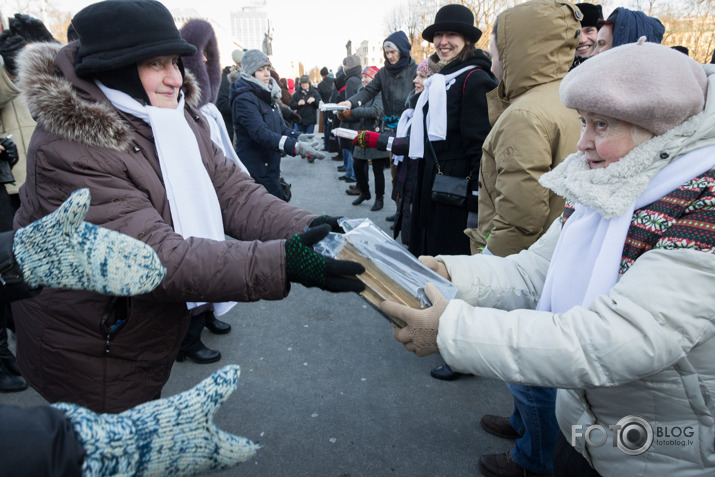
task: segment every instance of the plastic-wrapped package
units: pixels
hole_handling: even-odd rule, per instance
[[[394,325],[401,328],[406,324],[397,318],[386,316],[379,308],[379,303],[385,300],[391,300],[415,308],[431,305],[424,292],[424,287],[427,282],[433,283],[448,301],[457,297],[458,291],[457,287],[421,263],[417,259],[370,220],[366,219],[341,219],[340,223],[346,234],[331,234],[313,247],[317,252],[330,257],[357,261],[365,266],[366,272],[357,276],[366,286],[366,290],[360,294]]]
[[[344,138],[352,140],[353,139],[358,135],[358,131],[345,128],[334,128],[330,130],[332,134],[338,137]]]
[[[343,111],[345,110],[352,109],[348,106],[343,106],[339,105],[336,103],[321,103],[323,102],[319,103],[319,109],[322,111]]]

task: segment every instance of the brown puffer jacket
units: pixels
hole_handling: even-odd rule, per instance
[[[185,117],[197,138],[202,160],[214,185],[223,214],[225,234],[237,239],[221,242],[193,237],[185,240],[173,230],[169,206],[150,127],[145,122],[115,109],[94,83],[74,76],[75,43],[64,47],[45,44],[32,45],[21,57],[20,87],[26,92],[28,105],[38,124],[28,150],[28,178],[21,192],[22,206],[14,221],[19,228],[55,210],[74,190],[88,186],[93,199],[86,220],[140,239],[154,248],[168,272],[160,286],[149,294],[121,300],[96,293],[46,289],[35,298],[14,303],[19,367],[28,382],[50,402],[71,401],[99,412],[118,412],[159,397],[189,322],[186,302],[206,302],[273,300],[284,298],[289,291],[285,264],[284,239],[300,232],[316,217],[275,198],[245,174],[211,142],[208,124],[193,105],[199,94],[194,82],[187,76],[184,88],[187,99]]]

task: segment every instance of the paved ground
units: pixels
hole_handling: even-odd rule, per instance
[[[442,382],[429,377],[429,370],[442,362],[438,355],[418,359],[392,338],[390,324],[356,294],[334,294],[294,285],[289,297],[281,301],[241,304],[223,318],[234,326],[229,335],[215,336],[204,330],[204,343],[223,352],[222,361],[211,365],[177,362],[162,395],[166,396],[186,390],[223,365],[235,362],[243,368],[239,388],[217,414],[216,421],[220,428],[259,441],[263,445],[256,458],[236,468],[213,475],[254,477],[297,476],[363,477],[386,476],[402,477],[478,475],[477,460],[480,454],[507,451],[512,443],[486,434],[478,424],[483,413],[510,413],[513,403],[503,383],[473,376],[452,382]],[[310,164],[299,158],[285,157],[282,166],[284,176],[293,186],[293,204],[318,214],[342,215],[353,218],[368,217],[389,232],[385,217],[394,212],[394,204],[388,198],[384,211],[370,212],[371,201],[352,207],[353,197],[345,195],[346,183],[337,179],[336,162],[329,158]],[[0,396],[0,403],[28,406],[46,403],[33,390]]]

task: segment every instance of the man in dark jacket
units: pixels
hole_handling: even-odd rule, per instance
[[[294,122],[294,129],[306,134],[312,134],[317,120],[317,112],[321,98],[317,89],[312,86],[310,79],[307,75],[302,75],[299,81],[299,89],[293,94],[290,104],[290,108],[297,111],[297,113],[301,118],[300,122]]]
[[[317,88],[323,103],[329,103],[334,85],[334,78],[330,76],[327,67],[323,67],[320,71],[322,78],[321,82],[318,84]],[[330,129],[329,124],[330,126],[329,118],[331,113],[327,112],[323,112],[322,116],[324,140],[324,150],[329,151]]]

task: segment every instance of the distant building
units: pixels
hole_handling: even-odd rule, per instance
[[[240,7],[240,10],[231,12],[231,34],[247,49],[257,49],[263,51],[265,46],[264,41],[267,37],[272,37],[267,10],[267,0],[254,0]]]
[[[354,54],[360,57],[362,66],[375,66],[379,68],[384,65],[384,56],[382,50],[382,42],[363,40]]]

